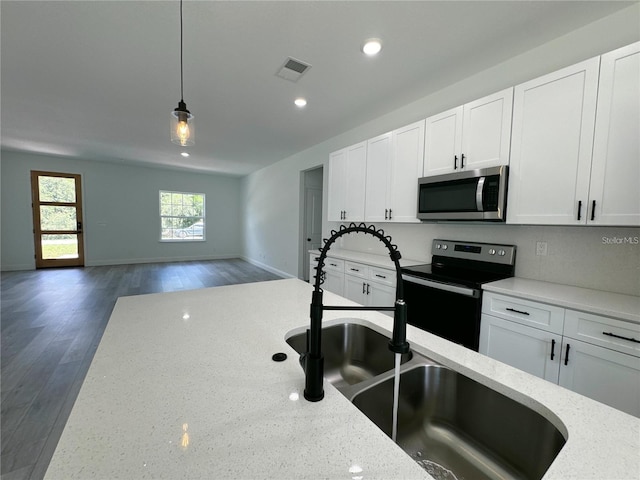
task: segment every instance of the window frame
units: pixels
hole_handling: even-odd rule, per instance
[[[161,190],[159,192],[158,202],[159,210],[159,234],[160,236],[159,241],[163,243],[175,243],[206,242],[206,193],[190,192],[170,190]],[[163,194],[170,194],[172,197],[177,194],[183,196],[187,195],[194,196],[202,196],[202,214],[198,216],[188,215],[163,215],[163,204],[162,200]],[[187,236],[184,238],[175,237],[175,233],[169,238],[163,238],[164,224],[164,219],[186,219],[189,218],[197,218],[201,219],[190,225],[193,225],[201,221],[203,225],[202,237]],[[189,228],[187,227],[181,227],[180,229]],[[177,230],[176,228],[172,228],[173,231]],[[170,205],[174,205],[173,201]]]

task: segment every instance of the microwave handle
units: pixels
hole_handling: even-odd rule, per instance
[[[483,176],[478,178],[478,181],[476,191],[476,201],[477,211],[482,212],[483,210],[483,200],[484,184],[486,179],[487,178]]]

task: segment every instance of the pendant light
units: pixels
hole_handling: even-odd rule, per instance
[[[194,144],[194,117],[187,108],[183,98],[183,37],[182,0],[180,0],[180,72],[181,94],[181,99],[178,105],[171,114],[171,141],[176,144],[182,146],[190,146]]]

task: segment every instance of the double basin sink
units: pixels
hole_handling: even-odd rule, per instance
[[[549,420],[530,408],[468,377],[415,352],[411,351],[402,356],[398,397],[397,444],[436,480],[525,479],[541,479],[567,440]],[[389,333],[375,326],[348,321],[322,328],[322,349],[325,359],[325,380],[332,384],[388,436],[392,436],[395,355],[388,349]],[[287,343],[300,354],[306,352],[306,331],[287,337]]]

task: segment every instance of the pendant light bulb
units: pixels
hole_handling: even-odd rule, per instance
[[[190,146],[194,144],[194,116],[187,110],[185,102],[181,100],[178,107],[172,112],[171,121],[171,141],[175,144],[182,146]]]

